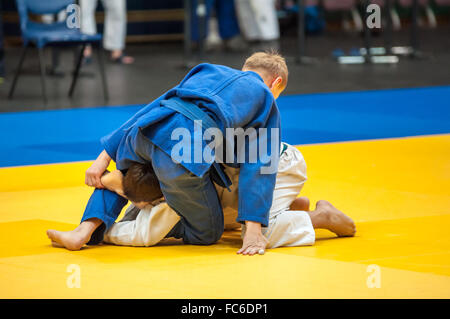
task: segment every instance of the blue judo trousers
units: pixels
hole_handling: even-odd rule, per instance
[[[213,182],[228,186],[219,173],[215,161],[194,161],[194,149],[189,160],[179,162],[172,159],[172,151],[180,142],[172,133],[181,128],[187,131],[191,140],[187,145],[194,147],[196,131],[192,117],[170,106],[172,101],[183,101],[207,117],[226,136],[226,128],[242,128],[244,133],[248,128],[280,130],[280,116],[274,97],[259,75],[251,71],[245,72],[218,65],[208,64],[200,64],[192,69],[179,84],[142,109],[119,128],[101,139],[104,149],[115,162],[118,169],[125,171],[133,162],[151,163],[160,184],[162,192],[169,206],[174,209],[181,218],[166,237],[183,238],[184,243],[202,245],[215,243],[221,237],[224,228],[222,208]],[[236,153],[228,158],[223,164],[240,168],[238,198],[238,222],[253,221],[267,226],[277,171],[262,174],[261,168],[270,164],[260,159],[243,161],[238,159]],[[124,198],[108,190],[96,189],[88,202],[82,221],[95,217],[101,219],[104,223],[93,235],[89,244],[95,244],[101,241],[104,233],[114,222],[127,202]],[[271,157],[271,166],[278,167],[278,156],[281,137],[279,133],[275,136],[265,134],[267,153],[277,154]],[[245,144],[258,143],[259,136],[254,140],[247,139]],[[208,140],[201,140],[203,149],[207,147]],[[247,150],[251,145],[244,145]]]
[[[231,38],[240,34],[239,24],[238,23],[234,1],[226,0],[205,0],[206,10],[206,15],[205,17],[206,21],[209,21],[211,13],[214,8],[217,17],[219,32],[221,38],[226,40]],[[198,41],[199,37],[199,20],[196,9],[197,9],[198,2],[197,0],[193,0],[191,4],[192,7],[191,12],[191,37],[193,41]],[[208,31],[208,25],[207,23],[204,37],[206,38]]]

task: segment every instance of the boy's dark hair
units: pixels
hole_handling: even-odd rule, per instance
[[[133,163],[129,168],[125,175],[123,179],[123,188],[125,196],[131,201],[138,203],[139,202],[151,202],[164,196],[161,191],[159,182],[151,164],[147,164]]]

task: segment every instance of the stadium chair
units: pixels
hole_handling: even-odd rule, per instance
[[[61,11],[66,9],[68,5],[74,4],[74,0],[16,0],[16,3],[19,15],[23,43],[23,47],[19,62],[8,97],[12,98],[27,50],[30,45],[34,45],[38,50],[41,79],[42,93],[45,104],[47,100],[45,77],[44,47],[50,45],[81,45],[81,50],[77,60],[75,70],[72,77],[72,81],[69,92],[69,97],[71,97],[77,80],[83,57],[83,52],[86,45],[91,44],[95,47],[98,55],[98,63],[102,79],[104,98],[108,100],[108,95],[101,50],[101,42],[102,38],[101,34],[87,35],[80,32],[79,28],[68,28],[66,21],[56,22],[48,24],[31,21],[28,15],[30,13],[38,15],[51,14],[56,14]]]

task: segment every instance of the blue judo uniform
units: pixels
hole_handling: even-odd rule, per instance
[[[211,244],[219,240],[224,230],[222,209],[212,180],[220,182],[210,161],[193,161],[177,162],[172,160],[171,153],[180,140],[171,138],[174,130],[185,127],[191,134],[193,148],[196,131],[193,119],[165,105],[177,100],[186,101],[210,119],[221,132],[226,136],[226,128],[258,129],[268,128],[266,149],[278,155],[273,157],[271,165],[278,167],[279,146],[281,142],[281,134],[271,135],[271,129],[280,130],[280,115],[273,95],[257,73],[250,71],[244,72],[223,66],[210,64],[200,64],[192,69],[179,84],[142,109],[118,129],[101,139],[104,149],[115,162],[118,169],[125,170],[134,162],[151,163],[160,183],[161,189],[167,202],[181,217],[180,221],[166,237],[182,238],[186,244]],[[250,221],[259,222],[264,226],[268,225],[269,210],[271,206],[277,171],[269,174],[261,174],[261,167],[270,165],[258,157],[257,161],[239,161],[235,154],[223,164],[240,168],[239,187],[238,222]],[[82,221],[94,217],[99,218],[105,223],[93,235],[89,244],[98,243],[103,237],[104,230],[112,225],[127,201],[118,195],[107,190],[96,189],[90,199],[85,211]],[[247,144],[258,143],[260,136],[254,141],[246,140]],[[202,141],[202,148],[206,147],[209,141]],[[270,145],[277,145],[275,149]]]

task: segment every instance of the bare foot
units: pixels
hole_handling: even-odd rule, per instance
[[[58,243],[52,240],[51,243],[53,247],[58,248],[65,248],[65,247]]]
[[[75,230],[65,232],[53,230],[47,230],[47,235],[52,242],[52,246],[62,248],[66,248],[69,250],[79,250],[90,240],[90,236],[85,234],[79,230],[75,229]]]
[[[356,227],[352,219],[334,207],[330,202],[323,200],[319,200],[316,205],[316,218],[318,228],[324,228],[329,230],[333,232],[340,237],[350,237],[355,235],[356,231]]]
[[[296,198],[292,204],[290,206],[290,210],[297,211],[309,211],[310,203],[309,199],[306,197],[303,196]]]

